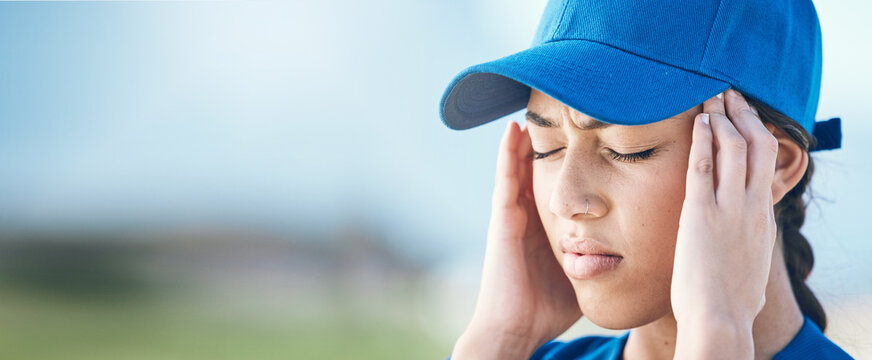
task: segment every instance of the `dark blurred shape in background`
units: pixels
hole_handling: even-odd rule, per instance
[[[422,269],[389,249],[377,238],[361,229],[340,229],[333,238],[305,239],[230,228],[210,228],[141,233],[119,231],[70,234],[63,232],[21,232],[0,234],[0,359],[184,359],[401,358],[411,355],[442,354],[446,352],[420,324],[414,298],[419,282],[424,280]]]
[[[121,236],[99,235],[88,235],[75,236],[56,234],[27,234],[15,235],[5,234],[0,237],[0,282],[4,287],[47,297],[61,297],[71,300],[118,300],[144,296],[152,291],[149,287],[147,276],[139,268],[150,255],[153,247],[140,243],[131,243]]]

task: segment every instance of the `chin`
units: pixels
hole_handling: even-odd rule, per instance
[[[663,301],[643,301],[639,299],[651,299],[656,297],[647,297],[643,294],[636,294],[624,296],[608,295],[576,288],[577,300],[583,316],[596,325],[606,329],[615,330],[626,330],[646,325],[670,314],[671,310],[668,297]]]

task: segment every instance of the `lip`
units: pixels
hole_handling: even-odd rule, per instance
[[[570,252],[585,255],[600,255],[621,256],[620,254],[600,244],[598,241],[591,238],[583,238],[570,235],[566,235],[561,238],[561,246],[564,253]]]
[[[619,254],[598,243],[596,240],[588,238],[580,238],[569,235],[562,237],[561,243],[563,258],[562,266],[566,274],[574,279],[583,280],[590,280],[617,268],[622,261],[623,257]]]

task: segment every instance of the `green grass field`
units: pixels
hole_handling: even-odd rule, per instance
[[[344,309],[330,306],[330,300],[318,310],[302,316],[288,304],[287,312],[277,306],[264,306],[255,301],[248,305],[227,306],[225,302],[203,297],[187,297],[104,300],[68,298],[29,294],[3,289],[0,310],[0,359],[87,359],[91,360],[154,359],[375,359],[409,359],[444,358],[451,350],[446,344],[437,344],[415,326],[395,321],[380,321],[377,314],[352,314]]]

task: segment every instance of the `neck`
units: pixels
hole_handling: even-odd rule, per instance
[[[780,238],[774,249],[769,279],[766,290],[766,302],[763,308],[754,321],[752,331],[755,353],[755,359],[770,359],[790,342],[800,330],[804,320],[800,309],[794,297],[781,250],[781,243]],[[624,359],[661,359],[665,360],[674,358],[677,323],[671,312],[661,318],[643,326],[632,329],[624,351]]]

